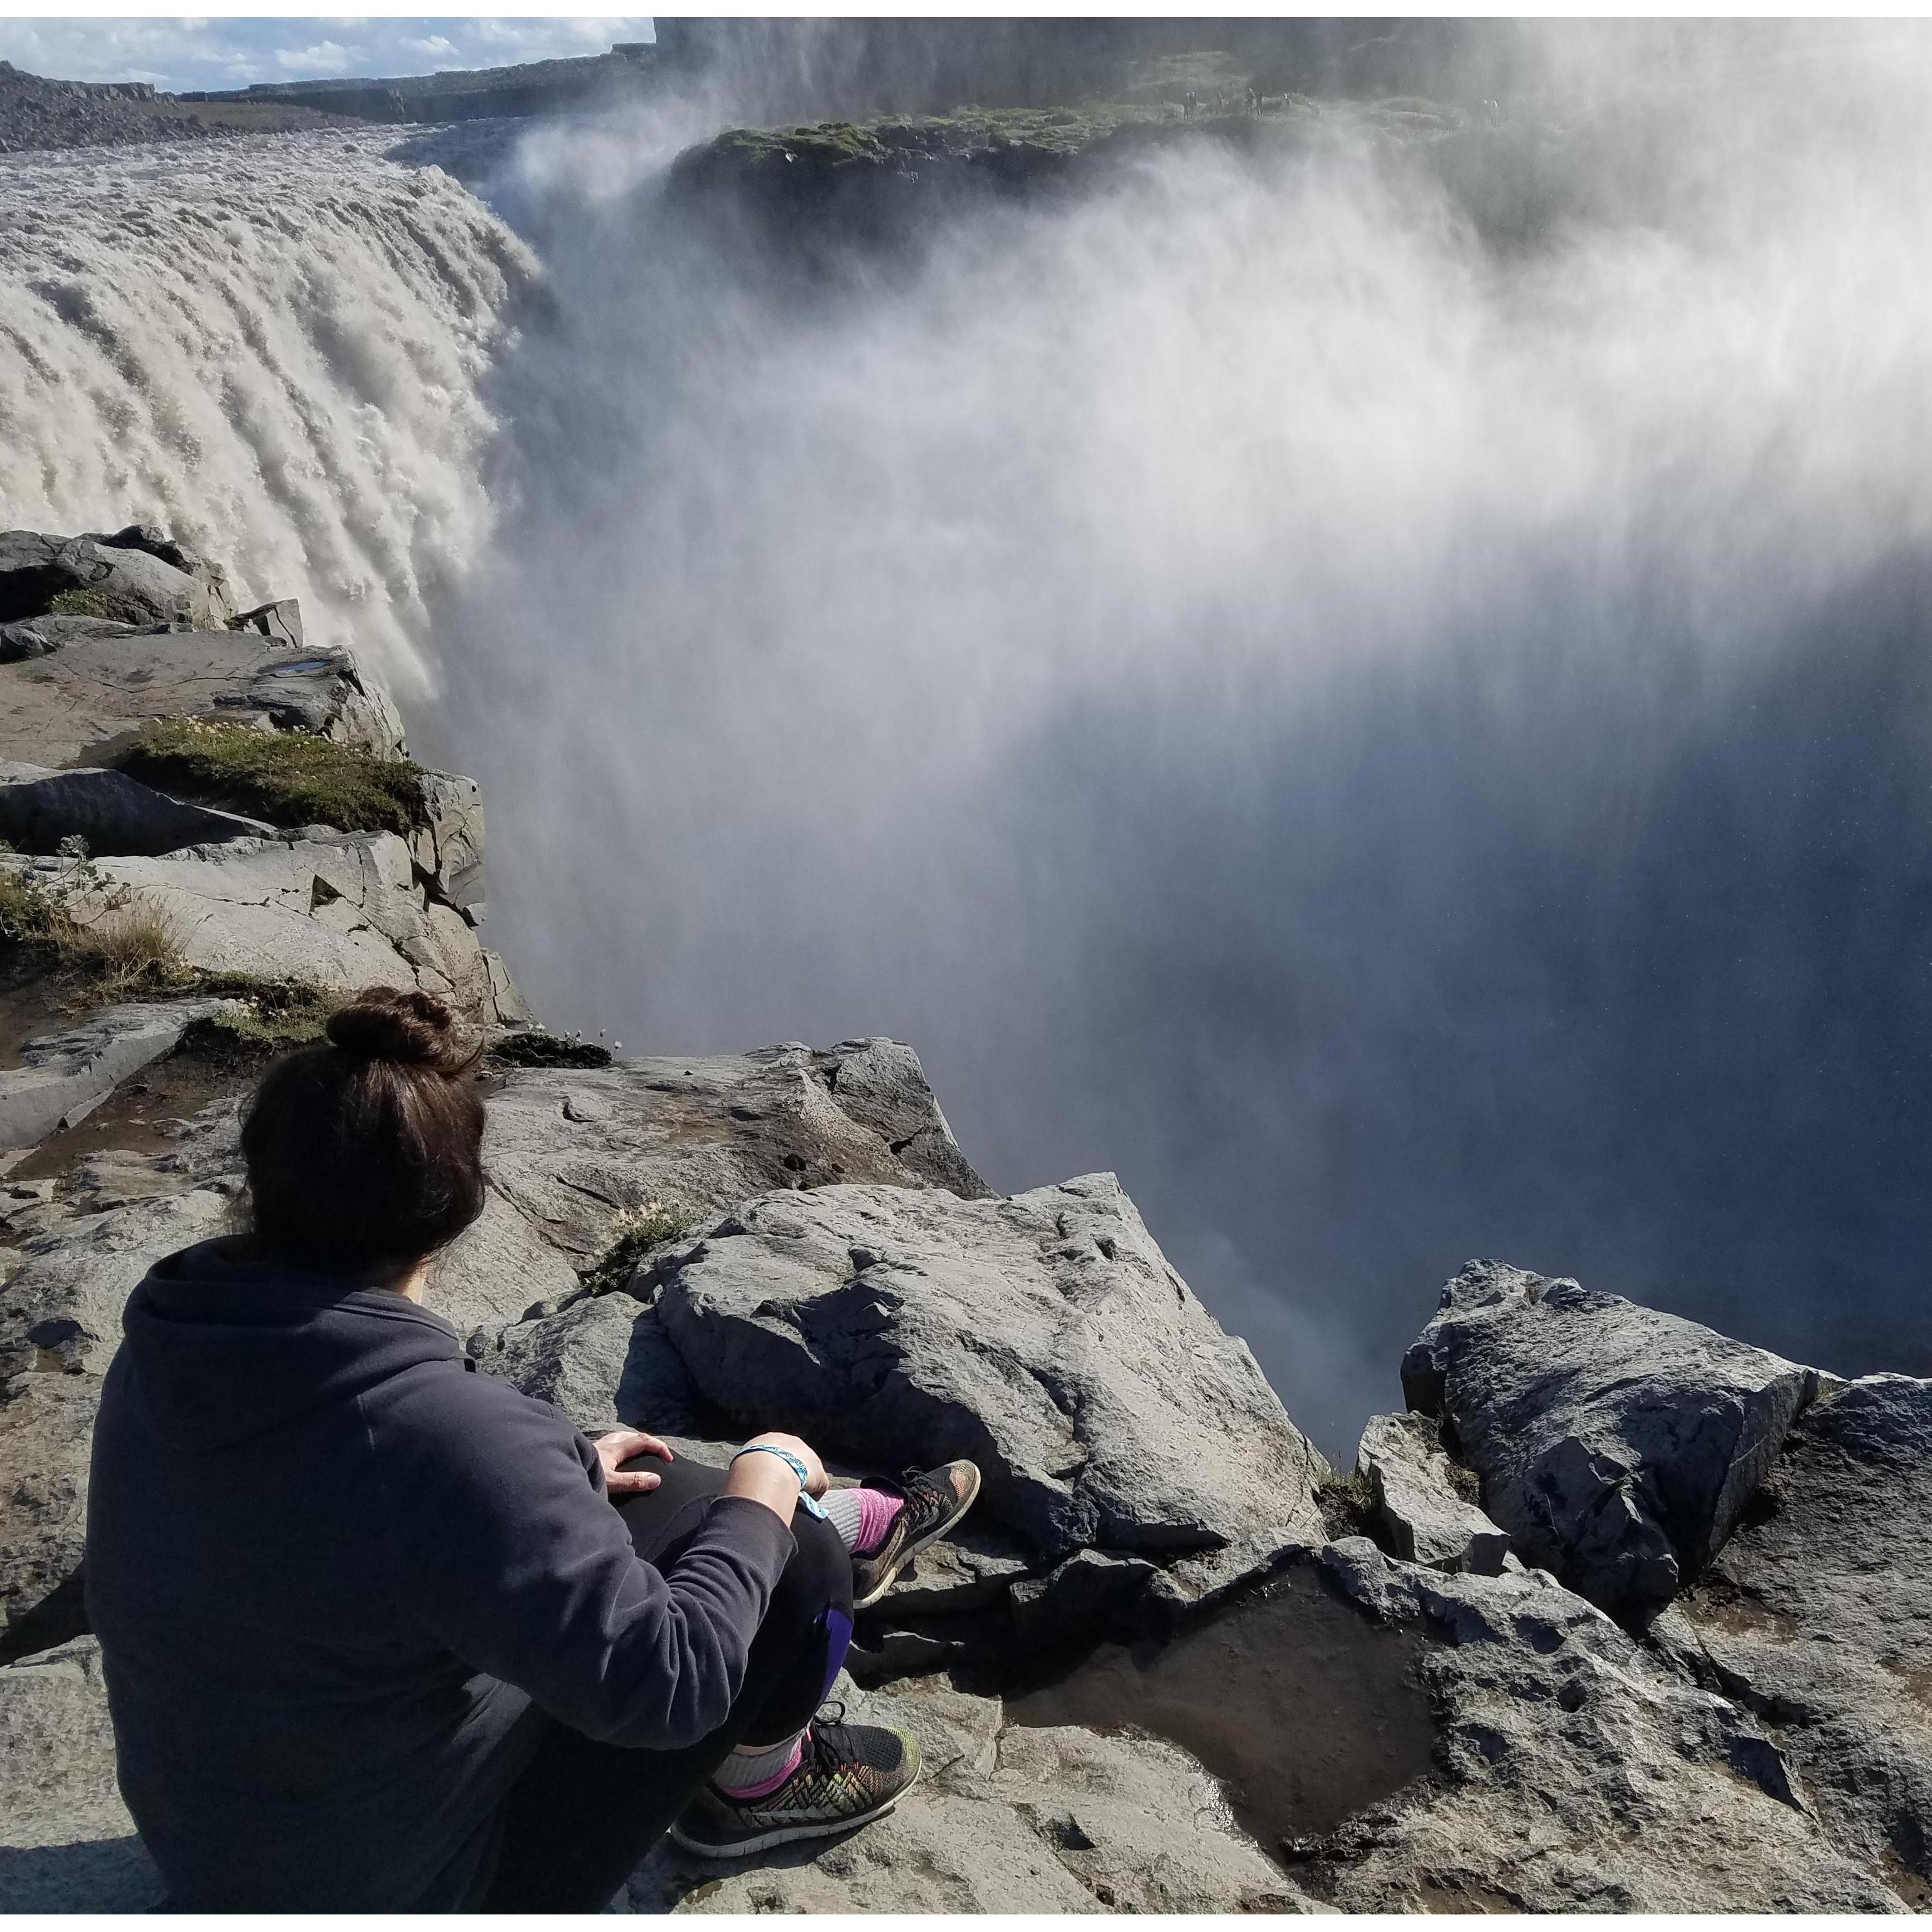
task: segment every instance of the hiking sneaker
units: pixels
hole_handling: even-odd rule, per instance
[[[868,1478],[868,1485],[900,1496],[905,1505],[896,1516],[884,1543],[877,1551],[853,1558],[854,1610],[868,1608],[883,1598],[906,1564],[922,1550],[956,1526],[975,1502],[981,1488],[981,1473],[971,1461],[957,1460],[928,1472],[908,1470],[902,1482]]]
[[[837,1835],[885,1816],[918,1778],[921,1762],[916,1741],[907,1733],[881,1726],[844,1723],[841,1706],[837,1721],[814,1722],[804,1739],[801,1764],[775,1792],[751,1799],[735,1799],[708,1783],[670,1828],[670,1837],[683,1850],[704,1858],[732,1858],[794,1841]]]

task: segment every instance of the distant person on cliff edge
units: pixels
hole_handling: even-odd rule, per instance
[[[588,1441],[556,1410],[473,1368],[449,1324],[422,1305],[428,1261],[482,1211],[484,1108],[475,1063],[446,1008],[425,994],[374,991],[333,1016],[326,1042],[282,1060],[261,1081],[243,1125],[251,1227],[160,1262],[131,1298],[98,1414],[89,1504],[86,1588],[104,1659],[123,1794],[179,1910],[598,1911],[665,1831],[691,1852],[728,1858],[858,1826],[887,1812],[917,1776],[917,1748],[902,1732],[816,1715],[845,1654],[853,1609],[880,1598],[910,1556],[963,1516],[980,1488],[972,1465],[829,1492],[820,1459],[795,1436],[756,1435],[720,1471],[698,1466],[635,1430]]]

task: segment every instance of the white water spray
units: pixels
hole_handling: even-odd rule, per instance
[[[394,134],[356,132],[7,158],[0,166],[0,526],[66,532],[150,520],[230,563],[254,596],[300,595],[319,640],[352,646],[404,697],[425,688],[424,599],[474,559],[492,526],[478,464],[494,424],[478,396],[478,382],[537,273],[534,257],[488,210],[440,171],[403,167],[382,158]]]

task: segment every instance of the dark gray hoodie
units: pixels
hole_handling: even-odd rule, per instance
[[[776,1514],[748,1499],[718,1498],[688,1548],[663,1574],[636,1558],[592,1448],[560,1412],[469,1366],[447,1322],[392,1292],[252,1262],[242,1244],[215,1240],[160,1262],[130,1298],[96,1423],[88,1514],[86,1592],[102,1649],[124,1796],[182,1909],[293,1910],[440,1910],[474,1904],[494,1855],[491,1814],[552,1716],[593,1738],[629,1746],[676,1748],[718,1726],[742,1681],[748,1647],[794,1543]]]

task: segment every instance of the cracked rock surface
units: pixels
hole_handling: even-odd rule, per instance
[[[1598,1609],[1536,1570],[1492,1577],[1448,1574],[1387,1558],[1364,1538],[1330,1545],[1320,1560],[1336,1588],[1372,1618],[1427,1634],[1418,1667],[1441,1730],[1432,1773],[1322,1838],[1294,1843],[1289,1868],[1300,1888],[1322,1906],[1349,1910],[1683,1911],[1886,1911],[1900,1909],[1898,1895],[1840,1850],[1804,1803],[1782,1752],[1754,1719],[1730,1701],[1684,1683]]]
[[[1932,1907],[1932,1382],[1882,1374],[1828,1389],[1794,1428],[1762,1498],[1696,1586],[1679,1600],[1684,1625],[1712,1682],[1754,1711],[1798,1768],[1808,1795],[1838,1840],[1868,1865],[1886,1872],[1916,1909]]]
[[[652,1204],[702,1220],[768,1190],[806,1190],[844,1179],[986,1194],[947,1129],[915,1054],[897,1042],[877,1039],[819,1052],[795,1042],[733,1055],[628,1059],[606,1068],[519,1070],[508,1075],[491,1102],[484,1158],[494,1184],[552,1242],[585,1256],[605,1245],[614,1215]],[[890,1089],[850,1078],[853,1067],[866,1074],[890,1071]]]
[[[1436,1423],[1417,1411],[1371,1418],[1358,1450],[1357,1467],[1365,1476],[1397,1556],[1436,1568],[1492,1575],[1500,1574],[1509,1552],[1508,1536],[1457,1486],[1458,1472],[1441,1448]]]
[[[354,990],[377,986],[418,987],[442,996],[470,1015],[508,1021],[490,964],[461,913],[428,896],[417,882],[408,846],[394,833],[374,832],[328,839],[244,838],[157,857],[106,856],[92,862],[100,888],[71,894],[66,909],[82,926],[115,917],[125,893],[163,914],[178,938],[187,964],[210,974],[268,980],[291,980]],[[7,861],[51,886],[67,869],[61,860]]]

